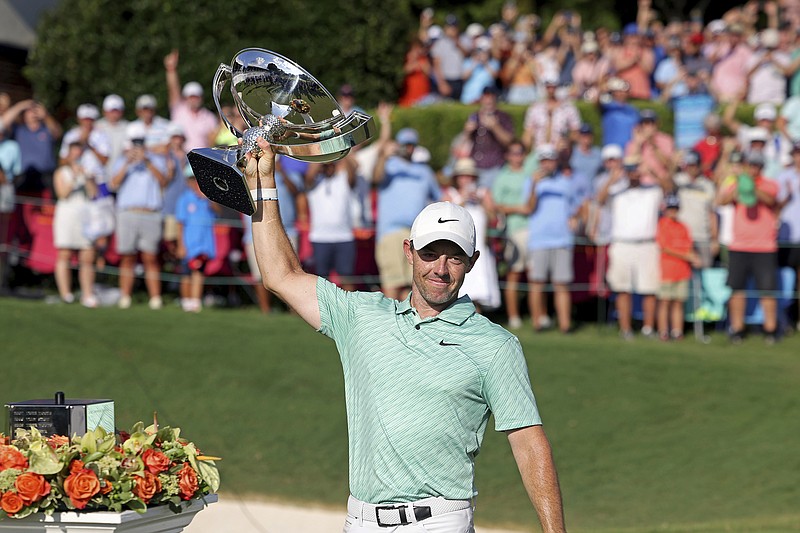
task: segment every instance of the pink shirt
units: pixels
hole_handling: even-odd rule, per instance
[[[667,174],[668,169],[661,161],[657,155],[654,147],[649,143],[645,143],[640,152],[642,173],[641,180],[643,184],[652,185],[659,182],[656,174],[663,176]],[[661,132],[656,132],[654,140],[662,155],[668,160],[672,160],[675,150],[673,138],[669,135]],[[635,153],[636,148],[635,141],[631,140],[626,146],[625,151],[626,156]]]
[[[774,209],[759,201],[755,205],[750,207],[738,202],[734,203],[735,209],[733,223],[733,232],[732,241],[729,246],[730,251],[761,253],[777,252],[777,237],[778,219]],[[755,181],[756,188],[773,196],[777,196],[779,188],[777,182],[760,176]],[[737,186],[735,180],[725,187],[726,193]]]
[[[211,134],[216,132],[219,124],[219,120],[217,116],[206,108],[201,108],[197,111],[192,111],[186,102],[182,100],[171,108],[171,120],[178,123],[183,127],[186,139],[184,145],[184,149],[188,151],[195,148],[203,148],[209,146],[209,138]]]
[[[573,82],[578,89],[578,94],[582,96],[585,91],[589,88],[597,85],[600,79],[608,74],[611,68],[610,61],[605,57],[601,57],[594,61],[583,59],[578,60],[572,71]]]
[[[746,45],[740,44],[735,50],[726,57],[722,59],[714,66],[711,78],[711,85],[714,91],[718,94],[721,101],[731,101],[747,84],[747,65],[752,53],[751,49]]]

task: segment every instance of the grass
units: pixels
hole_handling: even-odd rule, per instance
[[[642,340],[624,344],[610,328],[589,327],[574,335],[520,333],[545,426],[554,448],[571,532],[599,533],[800,531],[800,422],[800,336],[769,347],[754,337],[740,346],[732,346],[719,334],[706,346],[689,340],[674,345]],[[0,323],[3,329],[0,401],[5,402],[52,396],[57,389],[72,397],[115,399],[117,426],[124,428],[158,410],[160,422],[179,426],[208,453],[225,456],[220,465],[224,492],[341,507],[347,496],[347,445],[341,370],[333,343],[289,314],[264,317],[252,310],[208,310],[193,316],[170,307],[156,313],[141,305],[128,310],[89,310],[79,307],[0,298]],[[492,422],[477,462],[478,523],[531,530],[537,519],[523,491],[505,436],[494,432]]]

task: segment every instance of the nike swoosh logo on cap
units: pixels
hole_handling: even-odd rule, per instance
[[[438,220],[438,223],[455,222],[460,221],[457,219],[442,219],[441,216]]]
[[[439,345],[444,346],[460,346],[460,344],[454,343],[448,343],[443,340],[441,340],[439,344]]]

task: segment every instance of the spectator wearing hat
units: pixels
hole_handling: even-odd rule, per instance
[[[478,186],[479,174],[474,162],[469,157],[456,160],[452,170],[451,184],[444,191],[441,199],[464,207],[472,217],[475,225],[476,248],[485,260],[480,267],[477,262],[467,276],[459,292],[459,296],[468,295],[479,311],[501,307],[501,300],[496,263],[489,247],[487,232],[489,227],[494,225],[496,215],[492,197],[488,189]]]
[[[602,145],[614,144],[625,147],[632,136],[633,130],[639,121],[639,110],[629,103],[629,86],[627,82],[617,77],[613,77],[608,80],[606,87],[608,94],[602,96],[598,95],[597,101],[600,108],[603,137]]]
[[[611,64],[607,56],[602,53],[599,44],[596,40],[586,40],[581,47],[581,53],[572,70],[573,88],[573,95],[577,98],[585,98],[591,101],[598,92],[601,81],[607,78],[611,71]]]
[[[432,169],[425,163],[417,163],[412,160],[415,149],[419,143],[419,136],[416,130],[407,127],[398,131],[393,141],[391,137],[391,108],[383,106],[379,108],[381,128],[378,144],[378,157],[375,164],[372,177],[378,192],[375,246],[375,256],[380,278],[382,292],[389,297],[403,299],[411,286],[411,268],[401,250],[403,241],[407,239],[414,219],[430,202],[440,200],[441,190]]]
[[[578,130],[577,138],[570,151],[569,165],[573,172],[573,178],[576,183],[576,188],[582,200],[586,200],[591,194],[593,182],[595,178],[603,169],[603,163],[601,149],[594,142],[594,131],[591,125],[587,123],[582,123]]]
[[[527,204],[527,198],[522,194],[532,173],[532,169],[525,165],[527,152],[522,142],[514,139],[506,151],[506,162],[492,185],[491,192],[496,212],[503,217],[506,242],[504,250],[504,258],[508,267],[504,292],[505,307],[508,319],[508,324],[511,329],[518,329],[522,324],[519,306],[519,284],[524,273],[527,254],[528,216],[519,210]]]
[[[711,77],[711,91],[721,103],[728,103],[739,98],[743,87],[747,87],[749,81],[747,65],[753,52],[743,37],[744,28],[737,23],[730,26],[725,34],[727,41],[728,51],[726,57],[720,57],[713,66]]]
[[[718,228],[717,215],[715,209],[716,188],[714,182],[706,177],[702,172],[700,156],[696,151],[688,151],[683,154],[678,171],[673,178],[676,189],[676,194],[680,202],[680,210],[678,214],[678,220],[687,226],[692,237],[693,248],[700,260],[700,268],[706,268],[712,266],[714,259],[719,251]]]
[[[673,137],[659,130],[658,123],[658,117],[655,111],[651,109],[641,109],[639,116],[639,123],[634,129],[632,138],[625,147],[625,156],[632,156],[640,160],[641,181],[646,185],[658,183],[666,180],[671,182],[671,175],[673,171],[673,160],[675,149]]]
[[[600,247],[601,254],[605,252],[608,245],[611,241],[611,211],[609,203],[602,204],[598,201],[599,193],[610,180],[619,181],[624,174],[622,163],[624,154],[622,146],[612,144],[602,147],[601,156],[603,168],[593,181],[591,197],[586,205],[586,232],[589,239]]]
[[[106,173],[105,166],[108,161],[111,148],[109,137],[95,126],[100,114],[96,106],[92,104],[82,104],[77,108],[76,115],[79,124],[65,133],[59,153],[59,159],[62,164],[66,163],[70,145],[76,142],[84,147],[80,160],[80,164],[84,171],[94,179],[98,184],[106,182]]]
[[[512,118],[509,114],[497,108],[498,93],[495,88],[489,87],[484,90],[479,101],[479,107],[477,111],[469,116],[463,128],[464,139],[471,144],[469,156],[474,160],[480,174],[479,184],[484,187],[490,188],[497,174],[504,163],[505,150],[514,138],[514,127]]]
[[[479,37],[469,55],[464,61],[462,67],[462,75],[463,85],[460,100],[462,104],[474,104],[479,101],[485,89],[490,88],[496,88],[500,67],[499,61],[491,57],[491,40],[487,37]]]
[[[562,333],[571,332],[571,302],[570,285],[574,279],[573,266],[574,230],[580,205],[580,199],[575,188],[575,183],[567,173],[558,168],[557,151],[552,145],[542,145],[538,152],[539,167],[527,182],[522,195],[528,200],[521,213],[529,215],[527,251],[527,261],[528,279],[531,284],[529,303],[533,328],[538,331],[550,324],[543,293],[545,285],[549,280],[554,286],[554,300],[558,326]]]
[[[136,264],[137,252],[141,254],[150,309],[162,308],[160,272],[158,256],[162,234],[163,189],[167,186],[171,177],[168,173],[164,155],[155,152],[146,146],[147,132],[143,126],[134,122],[128,126],[129,145],[113,166],[109,185],[117,194],[116,247],[121,257],[120,268],[120,294],[119,307],[124,309],[130,307],[134,283],[134,268]]]
[[[707,84],[710,80],[711,71],[713,64],[702,54],[702,47],[706,39],[701,32],[696,33],[684,34],[682,41],[683,52],[682,59],[683,64],[686,70],[698,73],[703,81]]]
[[[769,28],[761,32],[758,40],[759,46],[750,56],[745,66],[749,82],[747,96],[747,102],[752,105],[767,103],[779,106],[786,100],[787,88],[787,77],[794,72],[790,70],[791,58],[788,53],[779,49],[779,34],[777,29]]]
[[[626,340],[633,338],[632,315],[632,294],[640,294],[642,298],[643,323],[641,333],[647,337],[655,336],[656,295],[660,285],[659,250],[655,241],[661,204],[665,193],[671,191],[671,179],[662,180],[657,184],[645,184],[642,179],[641,162],[638,156],[628,156],[623,161],[624,173],[615,172],[599,191],[597,200],[600,205],[609,205],[611,214],[611,243],[609,249],[609,267],[607,278],[609,286],[616,294],[616,309],[622,338]]]
[[[135,124],[137,128],[144,130],[146,145],[148,149],[162,152],[166,151],[166,146],[169,140],[168,132],[170,121],[163,117],[157,114],[157,99],[151,94],[143,94],[138,96],[135,102],[135,111],[138,118],[130,123]]]
[[[556,144],[560,138],[574,139],[581,124],[579,112],[573,101],[567,98],[560,99],[557,91],[559,86],[558,77],[546,74],[543,78],[545,89],[545,98],[541,101],[532,104],[526,111],[523,126],[522,140],[528,150],[533,150],[537,147],[544,144]]]
[[[128,121],[124,118],[125,104],[123,98],[116,94],[109,94],[104,98],[102,106],[102,116],[95,125],[96,129],[104,133],[108,139],[110,148],[106,165],[106,174],[110,171],[110,167],[117,158],[124,150],[124,146],[127,139],[126,132]]]
[[[657,316],[658,333],[661,340],[679,340],[683,339],[684,319],[684,308],[689,292],[689,281],[692,276],[692,268],[700,268],[700,259],[692,247],[692,237],[689,228],[679,220],[680,200],[677,195],[671,194],[665,197],[665,207],[663,215],[659,220],[656,235],[656,241],[660,250],[660,284],[658,294],[659,298]]]
[[[179,60],[179,50],[172,50],[164,59],[164,63],[171,120],[178,123],[183,127],[186,140],[184,149],[188,151],[197,148],[207,147],[209,138],[217,131],[218,121],[217,115],[203,107],[203,88],[197,81],[187,82],[181,90],[179,75],[177,71]]]
[[[166,263],[178,260],[177,251],[179,240],[179,233],[178,222],[175,215],[178,200],[187,188],[189,184],[186,174],[186,169],[188,162],[184,148],[185,144],[185,135],[183,127],[176,122],[171,122],[168,127],[168,135],[169,139],[165,156],[167,174],[170,178],[168,184],[163,190],[163,202],[162,211],[164,223],[163,227],[162,240],[164,244],[164,252],[162,259]]]
[[[651,76],[655,68],[655,59],[652,49],[647,48],[643,42],[636,23],[630,23],[623,29],[623,41],[621,49],[611,58],[613,67],[617,77],[621,78],[630,85],[630,98],[646,100],[651,98]]]
[[[796,271],[796,279],[800,280],[800,143],[795,143],[791,151],[792,159],[792,164],[779,174],[777,181],[780,188],[778,205],[780,221],[778,240],[780,246],[779,253],[779,265],[783,267],[790,267]],[[800,284],[798,284],[798,290],[800,295]],[[800,325],[800,316],[797,324]]]
[[[347,83],[342,85],[337,92],[337,101],[342,109],[343,115],[347,116],[354,111],[365,112],[356,102],[356,96],[354,88],[351,84]]]
[[[437,91],[442,97],[460,101],[463,82],[462,70],[465,56],[469,53],[462,48],[459,38],[459,30],[458,21],[455,15],[449,14],[446,18],[442,36],[437,39],[431,47],[431,56],[433,64],[434,81]]]
[[[775,178],[780,171],[791,159],[789,155],[792,143],[780,131],[777,126],[777,111],[775,105],[770,103],[763,103],[756,106],[753,113],[755,126],[750,126],[740,123],[735,117],[735,113],[741,100],[737,99],[727,106],[723,114],[723,122],[736,136],[740,147],[744,152],[753,148],[762,150],[766,162],[762,172],[768,177]],[[765,143],[760,146],[753,146],[754,143]]]
[[[777,236],[778,220],[776,209],[779,190],[778,183],[765,177],[762,172],[765,162],[763,154],[757,151],[749,151],[743,173],[736,177],[734,182],[725,185],[720,191],[718,200],[721,205],[733,204],[734,208],[732,241],[730,247],[728,284],[733,292],[729,301],[730,340],[734,343],[741,343],[745,332],[745,316],[748,281],[753,277],[764,315],[763,331],[766,343],[774,343],[777,335],[777,306],[774,292],[777,288]]]

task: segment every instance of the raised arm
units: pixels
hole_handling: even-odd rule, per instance
[[[170,110],[181,101],[181,92],[179,76],[177,72],[179,57],[179,53],[177,49],[173,49],[164,59],[164,65],[166,74],[166,78],[168,97],[168,102]]]
[[[538,425],[519,429],[508,432],[508,439],[524,485],[529,497],[537,512],[544,533],[566,533],[560,487],[550,445],[542,426]]]
[[[316,292],[317,276],[304,272],[297,256],[287,236],[280,217],[279,206],[277,200],[262,200],[256,202],[256,211],[252,217],[252,225],[253,241],[258,265],[264,286],[278,296],[299,314],[308,324],[318,330],[321,325],[321,320]],[[250,190],[276,188],[274,170],[275,156],[269,144],[260,137],[257,143],[263,154],[257,159],[248,152],[245,176]]]

